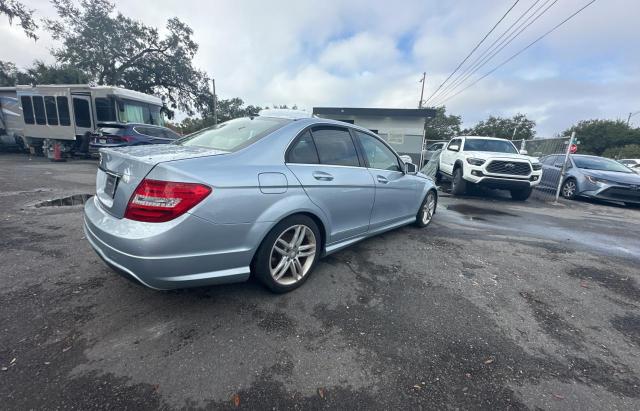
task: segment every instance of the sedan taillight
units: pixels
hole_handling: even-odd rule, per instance
[[[209,195],[213,191],[210,187],[200,184],[164,181],[144,179],[138,186],[132,195],[127,206],[124,217],[132,220],[148,222],[164,222],[169,221],[185,213],[196,205]]]

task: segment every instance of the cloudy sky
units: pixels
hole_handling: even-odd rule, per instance
[[[425,96],[429,96],[516,0],[403,1],[361,0],[350,1],[260,0],[209,1],[140,0],[116,2],[118,9],[127,15],[161,28],[169,17],[177,16],[192,27],[200,49],[195,64],[216,78],[218,95],[222,98],[240,97],[248,103],[257,105],[296,104],[309,110],[316,106],[412,107],[418,104],[422,71],[427,71]],[[509,116],[521,111],[538,122],[538,135],[551,136],[581,119],[600,118],[625,118],[629,112],[640,110],[640,0],[598,0],[578,16],[513,61],[479,83],[446,102],[449,112],[462,115],[465,124],[469,125],[491,114]],[[37,43],[27,39],[18,27],[10,27],[5,17],[0,16],[0,58],[27,67],[35,58],[52,62],[48,50],[54,44],[44,32]],[[589,0],[557,0],[549,10],[492,60],[477,72],[477,76],[484,74],[584,5]],[[489,45],[536,1],[521,0],[485,44]],[[22,0],[41,17],[53,16],[53,8],[45,0]],[[553,4],[553,0],[539,0],[532,11],[543,5]],[[634,124],[640,125],[640,114]]]

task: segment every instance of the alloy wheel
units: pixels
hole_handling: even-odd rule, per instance
[[[570,198],[574,196],[576,189],[576,185],[574,181],[570,180],[568,180],[564,185],[562,189],[562,193],[565,198]]]
[[[423,206],[422,215],[422,224],[427,225],[431,220],[435,211],[436,203],[435,196],[431,193],[429,193],[425,202]]]
[[[270,272],[273,280],[282,285],[291,285],[301,280],[309,271],[313,264],[316,257],[317,245],[315,234],[310,228],[304,225],[295,225],[288,228],[279,235],[272,248],[270,256]]]

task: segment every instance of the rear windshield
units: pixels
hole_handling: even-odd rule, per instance
[[[212,127],[201,130],[175,142],[175,144],[189,146],[196,146],[231,152],[237,151],[250,145],[279,128],[290,121],[286,119],[265,117],[246,117],[228,121]]]
[[[609,171],[625,173],[633,173],[630,169],[619,163],[615,161],[606,158],[596,157],[583,157],[573,156],[573,160],[576,166],[577,167],[583,169]]]
[[[508,141],[497,140],[479,139],[466,139],[464,146],[464,151],[480,151],[489,152],[506,153],[517,154],[518,152],[512,143]]]

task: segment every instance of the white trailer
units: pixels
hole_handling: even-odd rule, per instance
[[[32,153],[42,152],[49,157],[53,156],[54,149],[58,149],[61,154],[75,152],[86,153],[88,149],[89,136],[102,122],[112,122],[125,123],[132,122],[159,125],[165,125],[161,112],[162,100],[154,96],[122,88],[107,86],[81,85],[44,85],[7,87],[0,89],[0,95],[4,94],[9,96],[12,92],[20,110],[14,110],[22,117],[22,131],[15,131],[13,135],[19,134],[19,138]],[[5,107],[3,102],[3,113]]]

